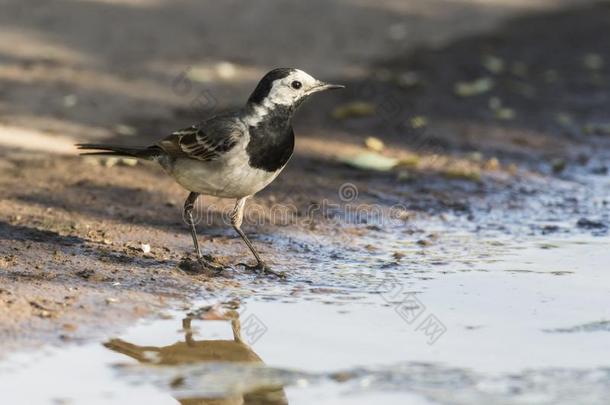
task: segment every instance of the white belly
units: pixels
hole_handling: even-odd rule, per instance
[[[250,167],[246,158],[234,156],[232,158],[209,162],[180,158],[176,160],[169,173],[181,185],[190,191],[225,198],[240,198],[252,195],[261,190],[276,178],[283,168],[275,172],[270,172]]]

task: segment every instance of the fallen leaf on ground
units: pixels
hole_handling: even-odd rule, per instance
[[[487,170],[492,170],[492,171],[501,169],[500,168],[500,163],[498,159],[494,157],[490,159],[485,163],[484,168]]]
[[[403,157],[399,159],[396,165],[397,166],[411,168],[417,167],[420,161],[420,157],[416,155],[412,155],[412,156]]]
[[[584,66],[588,69],[593,70],[600,70],[602,69],[604,65],[604,61],[603,57],[599,54],[595,53],[589,53],[584,56],[583,61]]]
[[[496,56],[490,55],[486,55],[483,59],[482,63],[484,67],[492,73],[496,74],[500,74],[504,71],[505,65],[504,61],[500,58]]]
[[[372,103],[361,101],[356,101],[348,103],[339,106],[334,109],[332,113],[332,117],[336,119],[342,119],[364,117],[372,115],[376,113],[376,106]]]
[[[446,169],[443,173],[444,176],[451,179],[457,179],[473,181],[477,182],[481,180],[481,174],[479,169],[475,167],[453,167]]]
[[[400,162],[397,158],[389,157],[373,152],[364,152],[354,156],[340,158],[340,161],[350,166],[365,170],[388,171],[395,167]]]
[[[496,110],[495,111],[495,116],[497,119],[504,120],[510,120],[514,119],[515,115],[516,115],[514,110],[510,108],[506,107],[503,107]]]
[[[454,93],[461,97],[470,97],[482,94],[487,92],[491,90],[494,86],[494,80],[489,77],[482,77],[470,82],[457,82],[454,86]]]
[[[417,129],[427,126],[428,122],[427,118],[424,116],[419,115],[421,116],[415,116],[410,119],[410,123],[412,127],[412,128]]]
[[[584,126],[584,132],[591,135],[610,135],[610,123],[589,123]]]
[[[383,141],[378,138],[374,137],[367,137],[365,140],[365,146],[369,149],[376,152],[380,152],[384,149],[384,145]]]

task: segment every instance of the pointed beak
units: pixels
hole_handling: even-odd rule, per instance
[[[343,85],[335,84],[331,84],[319,81],[317,85],[309,90],[308,94],[312,94],[317,92],[336,89],[342,89],[346,87]]]

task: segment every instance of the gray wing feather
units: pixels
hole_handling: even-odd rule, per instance
[[[166,138],[160,141],[157,145],[163,149],[172,157],[184,157],[204,161],[210,161],[215,160],[233,148],[244,135],[243,123],[231,117],[215,117],[204,122],[175,132]]]

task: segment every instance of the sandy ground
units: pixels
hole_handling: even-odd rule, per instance
[[[180,214],[185,192],[155,166],[78,158],[71,144],[78,141],[109,141],[130,144],[145,144],[218,110],[240,104],[263,72],[280,65],[298,66],[325,80],[348,84],[346,92],[324,95],[304,106],[295,123],[298,139],[296,155],[284,173],[252,202],[263,212],[263,220],[249,222],[247,231],[276,269],[291,271],[286,251],[314,257],[319,246],[313,241],[310,253],[295,241],[282,242],[273,236],[277,231],[328,235],[321,245],[352,238],[354,230],[319,214],[310,221],[278,225],[270,220],[270,210],[280,202],[304,215],[312,204],[342,203],[338,191],[347,181],[357,186],[360,204],[402,205],[404,219],[439,216],[446,212],[467,216],[474,213],[470,201],[503,195],[505,200],[523,200],[529,180],[560,179],[572,168],[595,176],[608,175],[604,160],[609,137],[610,60],[610,40],[599,34],[610,29],[610,7],[585,1],[345,1],[281,2],[125,0],[33,1],[2,0],[0,18],[0,331],[1,351],[43,343],[79,340],[119,326],[199,293],[230,288],[256,289],[257,284],[277,282],[270,279],[258,280],[238,263],[252,262],[247,250],[222,221],[222,214],[233,202],[205,199],[212,204],[210,226],[200,226],[203,248],[228,267],[221,276],[187,273],[178,265],[191,250],[191,241]],[[383,155],[402,160],[401,168],[386,172],[353,169],[340,162],[364,151],[364,140],[372,135],[386,143]]]

